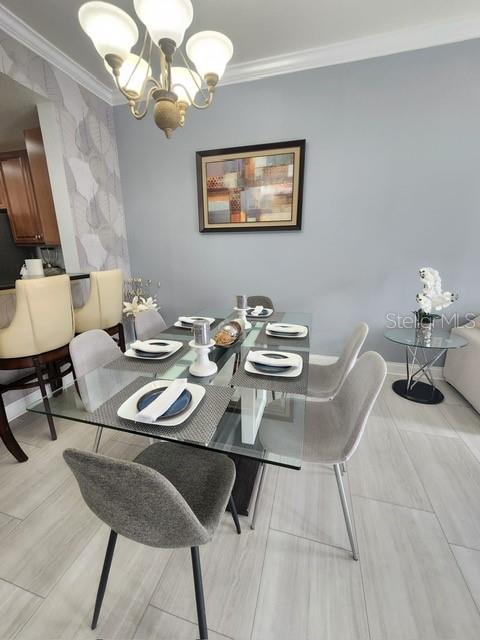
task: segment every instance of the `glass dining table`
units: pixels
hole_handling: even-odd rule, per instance
[[[209,377],[201,378],[190,375],[189,368],[196,358],[196,352],[190,345],[192,334],[189,328],[172,326],[165,329],[158,337],[179,341],[182,347],[167,359],[152,361],[122,355],[112,362],[76,379],[74,384],[48,396],[49,410],[42,401],[28,407],[29,411],[66,419],[82,424],[136,434],[152,439],[165,440],[225,453],[234,459],[237,469],[237,478],[234,492],[239,512],[247,516],[255,487],[259,484],[259,469],[265,465],[276,465],[300,470],[302,462],[306,401],[308,386],[308,363],[310,348],[311,315],[299,312],[275,312],[271,320],[308,326],[307,338],[274,337],[266,334],[266,319],[250,319],[252,326],[232,347],[213,347],[208,357],[217,364],[218,371]],[[191,416],[178,426],[161,426],[117,416],[118,409],[126,400],[145,385],[158,380],[171,381],[182,378],[205,389],[205,393],[202,400]],[[292,378],[248,373],[244,368],[245,358],[251,349],[292,352],[301,356],[303,364],[301,375]],[[212,336],[225,321],[236,316],[231,311],[202,310],[201,315],[213,317]]]

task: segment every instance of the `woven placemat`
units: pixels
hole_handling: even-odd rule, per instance
[[[137,371],[140,373],[161,375],[177,363],[191,348],[186,344],[168,358],[163,360],[149,360],[137,358],[131,358],[123,355],[105,366],[105,368],[127,371]]]
[[[178,327],[171,325],[164,330],[160,335],[168,333],[183,335],[189,336],[189,340],[193,338],[192,329],[188,327]],[[211,331],[220,323],[225,319],[222,318],[215,318],[214,322],[210,326]]]
[[[192,415],[181,425],[174,427],[169,427],[126,420],[117,416],[117,411],[121,404],[140,388],[152,380],[147,377],[139,377],[131,383],[92,413],[87,414],[86,421],[91,420],[94,424],[108,426],[142,434],[204,444],[208,444],[216,431],[217,427],[227,408],[234,390],[230,387],[219,387],[211,385],[204,387],[206,391],[205,395]]]
[[[285,338],[281,336],[271,336],[266,333],[267,322],[265,323],[255,342],[255,344],[259,346],[263,345],[280,346],[291,349],[300,348],[310,348],[309,331],[305,338]]]
[[[231,384],[235,386],[263,389],[271,391],[293,393],[306,395],[308,387],[308,353],[299,353],[303,361],[302,373],[297,378],[288,378],[276,376],[260,375],[249,373],[245,371],[244,366],[246,355],[242,358],[242,361],[237,371],[231,378]],[[252,349],[252,351],[256,351],[260,349]]]

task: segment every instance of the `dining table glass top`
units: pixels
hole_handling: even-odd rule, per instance
[[[189,345],[192,336],[189,330],[182,331],[174,327],[168,327],[158,337],[182,341],[182,348],[166,360],[155,362],[128,357],[122,354],[118,359],[79,378],[60,393],[49,395],[49,409],[41,401],[27,408],[31,411],[88,424],[238,455],[266,463],[299,469],[302,461],[308,376],[309,340],[286,338],[270,339],[264,332],[264,320],[252,320],[252,327],[230,348],[213,347],[209,358],[217,363],[218,371],[211,376],[199,378],[189,374],[189,367],[196,359],[196,352]],[[190,418],[177,427],[153,425],[118,417],[117,411],[125,400],[145,385],[155,381],[170,381],[182,378],[205,389],[205,396]],[[263,349],[299,354],[303,361],[301,376],[291,378],[249,374],[244,371],[244,360],[251,349]],[[307,313],[283,313],[281,321],[308,326],[310,335],[311,317]],[[214,317],[221,322],[234,316],[230,313],[221,314],[210,311],[197,314]]]

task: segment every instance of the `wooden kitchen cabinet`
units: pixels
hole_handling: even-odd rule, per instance
[[[26,150],[7,152],[0,153],[0,207],[2,198],[2,178],[3,184],[5,207],[7,211],[15,244],[28,245],[46,245],[53,246],[60,245],[60,240],[46,158],[40,128],[35,128],[24,131]]]
[[[0,163],[6,197],[7,211],[14,240],[16,244],[32,244],[36,245],[44,243],[42,230],[37,210],[26,152],[17,151],[6,154],[0,154]]]
[[[39,127],[31,129],[25,130],[24,135],[34,194],[36,202],[38,215],[40,222],[43,241],[46,245],[60,245],[60,240],[54,204],[51,186],[41,131]]]

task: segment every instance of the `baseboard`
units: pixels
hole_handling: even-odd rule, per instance
[[[310,354],[309,359],[309,363],[316,365],[326,365],[334,363],[337,359],[337,357],[318,354]],[[402,377],[406,377],[406,370],[405,363],[397,362],[387,362],[387,373],[390,375],[396,375]],[[444,380],[443,371],[443,367],[432,367],[430,370],[433,378],[437,380]]]
[[[42,396],[39,388],[30,393],[15,400],[5,405],[6,416],[9,422],[17,418],[26,413],[28,406],[41,401]],[[62,380],[65,388],[73,384],[73,377],[71,373]],[[50,388],[47,384],[47,393],[50,393]]]
[[[405,363],[395,362],[387,362],[387,373],[390,375],[396,375],[401,377],[406,378],[406,367]],[[433,379],[440,380],[444,379],[443,371],[443,367],[437,367],[433,366],[430,370]]]
[[[33,392],[21,397],[16,400],[9,403],[5,407],[7,418],[9,422],[17,418],[23,414],[27,411],[27,407],[31,405],[36,402],[40,401],[42,397],[39,388]]]

